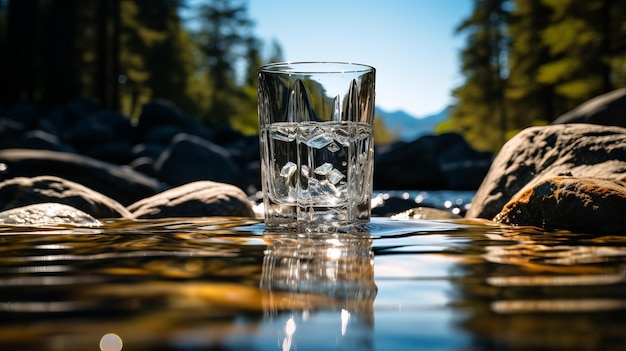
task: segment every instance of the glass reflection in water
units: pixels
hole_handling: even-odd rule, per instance
[[[280,350],[302,349],[296,345],[315,345],[322,350],[324,346],[343,349],[374,350],[373,334],[374,316],[373,305],[377,290],[374,280],[374,256],[372,247],[373,243],[368,233],[353,235],[348,234],[299,236],[295,234],[266,230],[263,235],[267,245],[263,262],[260,286],[265,319],[275,326]]]

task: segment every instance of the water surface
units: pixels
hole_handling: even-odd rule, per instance
[[[259,221],[230,218],[204,218],[143,221],[107,221],[101,229],[64,226],[36,227],[0,226],[0,345],[3,350],[109,350],[177,350],[626,350],[626,236],[595,236],[564,231],[546,232],[533,228],[496,226],[489,222],[461,220],[433,221],[374,218],[366,233],[309,238],[267,231]]]

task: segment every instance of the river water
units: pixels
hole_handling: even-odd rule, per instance
[[[190,218],[143,221],[108,220],[101,228],[62,226],[34,227],[0,226],[0,350],[372,350],[626,350],[626,235],[596,236],[565,231],[544,232],[535,228],[498,226],[486,221],[457,219],[432,221],[374,218],[364,233],[306,237],[268,231],[258,220],[229,218]]]

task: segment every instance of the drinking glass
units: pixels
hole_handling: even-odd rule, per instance
[[[375,71],[373,67],[361,64],[333,62],[291,62],[264,65],[258,69],[259,127],[262,186],[263,190],[265,222],[267,226],[306,228],[319,230],[357,226],[370,221],[373,168],[373,130],[375,95]]]

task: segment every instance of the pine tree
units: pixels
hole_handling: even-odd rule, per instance
[[[509,72],[507,80],[506,98],[507,102],[509,125],[508,135],[510,136],[531,125],[545,124],[555,118],[556,113],[554,105],[554,86],[551,84],[539,82],[537,78],[541,67],[549,58],[549,50],[542,42],[542,34],[549,22],[551,12],[549,8],[542,4],[542,0],[521,0],[514,3],[508,28],[509,35],[513,38],[508,53],[508,62]]]
[[[453,94],[457,100],[451,116],[451,128],[462,133],[473,146],[480,149],[493,149],[502,144],[506,134],[507,127],[506,113],[504,97],[507,47],[509,39],[506,34],[506,25],[508,20],[507,0],[475,0],[473,14],[456,29],[460,33],[467,32],[467,46],[461,53],[462,66],[461,70],[466,78],[464,85],[454,90]]]

